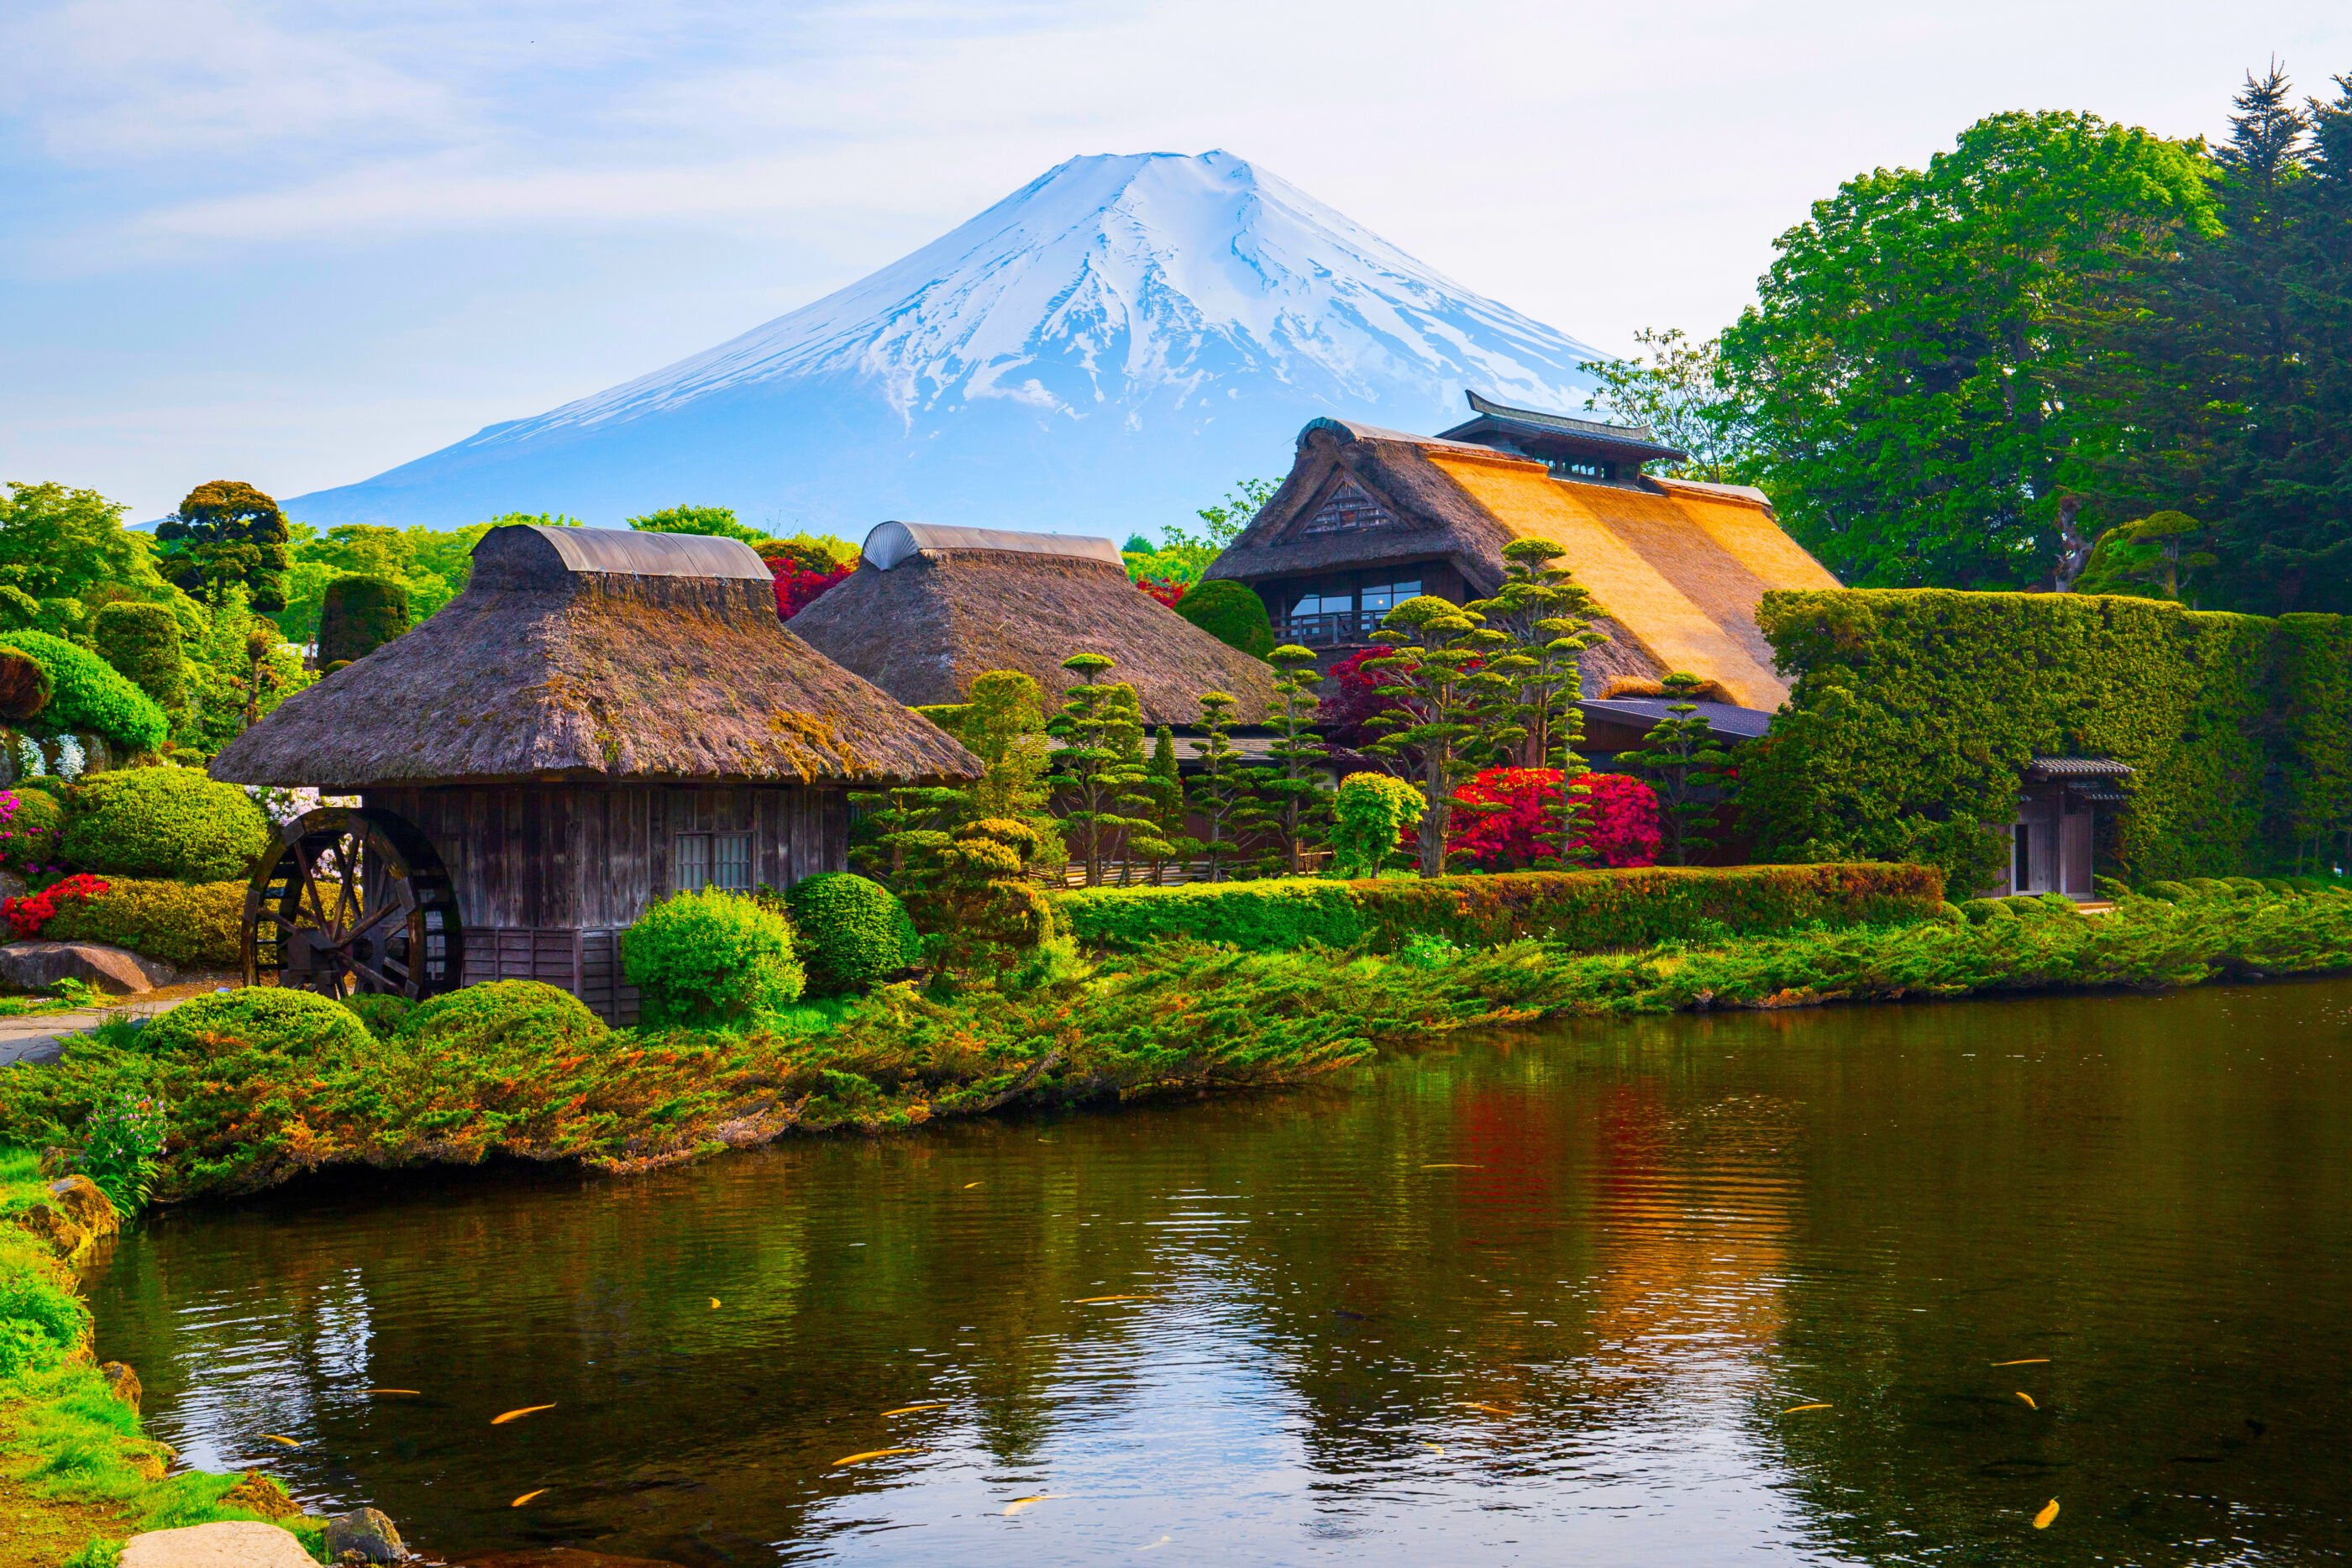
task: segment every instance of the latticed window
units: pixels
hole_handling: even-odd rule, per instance
[[[714,886],[727,891],[748,892],[753,888],[751,839],[750,834],[679,834],[674,862],[674,890],[686,892]]]
[[[751,840],[749,834],[720,834],[713,836],[712,883],[728,891],[749,892],[752,889],[751,866]]]

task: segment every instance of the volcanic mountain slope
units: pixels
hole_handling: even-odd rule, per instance
[[[289,509],[304,521],[452,525],[513,510],[569,512],[597,525],[678,502],[732,506],[747,521],[783,532],[801,526],[859,535],[884,517],[1113,534],[1190,518],[1238,477],[1284,473],[1297,428],[1319,413],[1426,432],[1460,420],[1465,386],[1517,404],[1574,410],[1588,382],[1574,367],[1597,353],[1571,338],[1465,289],[1280,179],[1228,152],[1073,158],[933,243],[844,289],[697,356],[533,418],[500,424],[362,483],[297,497]]]

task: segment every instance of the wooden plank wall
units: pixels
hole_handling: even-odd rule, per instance
[[[764,787],[659,785],[610,787],[532,785],[368,790],[366,804],[396,811],[415,825],[443,857],[457,893],[461,918],[468,929],[623,929],[671,886],[673,847],[679,833],[747,832],[753,836],[754,880],[782,890],[808,875],[845,869],[848,823],[846,791],[841,786]]]

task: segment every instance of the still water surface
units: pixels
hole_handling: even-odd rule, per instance
[[[121,1242],[93,1288],[101,1356],[132,1362],[146,1384],[150,1429],[207,1469],[262,1466],[314,1505],[379,1505],[417,1542],[451,1557],[557,1542],[684,1563],[2309,1563],[2352,1551],[2352,984],[2336,981],[2182,993],[1685,1018],[1454,1040],[1311,1092],[945,1128],[880,1141],[810,1141],[635,1180],[496,1174],[423,1185],[407,1176],[169,1216]],[[837,1469],[845,1455],[919,1448]]]

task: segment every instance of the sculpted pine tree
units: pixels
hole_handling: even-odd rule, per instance
[[[1275,841],[1258,865],[1261,872],[1302,874],[1305,847],[1328,809],[1314,769],[1328,750],[1312,727],[1320,703],[1316,655],[1306,647],[1291,644],[1276,648],[1268,657],[1279,673],[1274,686],[1276,703],[1268,716],[1276,737],[1267,754],[1273,765],[1254,771],[1257,825]]]
[[[1482,668],[1510,641],[1504,633],[1485,629],[1482,616],[1437,596],[1422,594],[1391,610],[1371,639],[1391,651],[1363,664],[1382,680],[1377,693],[1396,704],[1395,709],[1368,720],[1364,727],[1381,736],[1368,749],[1386,755],[1416,755],[1424,809],[1418,825],[1419,871],[1426,878],[1444,874],[1446,827],[1455,788],[1475,772],[1493,743],[1482,744],[1497,693],[1509,687],[1509,680]]]
[[[1241,837],[1251,824],[1253,798],[1251,772],[1228,736],[1236,700],[1228,694],[1214,691],[1201,695],[1202,739],[1192,742],[1200,768],[1192,793],[1191,809],[1205,821],[1206,837],[1199,842],[1211,883],[1226,880],[1226,866],[1239,855]]]
[[[1687,672],[1675,672],[1664,678],[1672,717],[1657,722],[1646,735],[1642,749],[1618,754],[1617,765],[1637,770],[1651,785],[1657,800],[1664,861],[1684,866],[1713,842],[1709,831],[1717,803],[1727,797],[1736,779],[1729,769],[1734,758],[1717,743],[1708,719],[1699,715],[1693,696],[1704,683]]]
[[[1082,653],[1062,661],[1062,667],[1079,674],[1081,684],[1070,689],[1064,706],[1046,727],[1058,745],[1052,754],[1053,781],[1071,841],[1084,864],[1086,886],[1100,886],[1106,866],[1125,851],[1132,836],[1139,852],[1163,859],[1171,850],[1154,836],[1155,823],[1139,812],[1150,805],[1142,762],[1139,710],[1131,687],[1100,679],[1116,663],[1105,655]]]
[[[1507,639],[1505,650],[1486,662],[1485,670],[1506,683],[1495,688],[1483,715],[1496,762],[1559,768],[1562,782],[1553,866],[1575,865],[1591,858],[1582,829],[1583,777],[1591,770],[1575,748],[1581,742],[1580,653],[1606,641],[1591,624],[1600,608],[1568,570],[1553,564],[1562,551],[1546,539],[1518,539],[1506,546],[1507,581],[1494,597],[1467,607],[1485,618],[1486,627]]]

